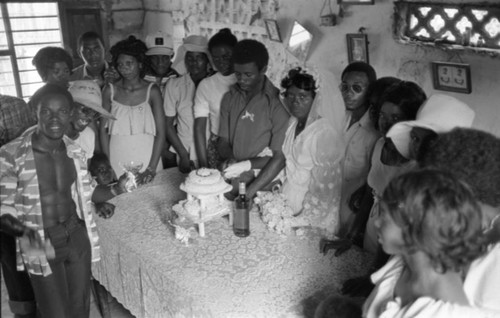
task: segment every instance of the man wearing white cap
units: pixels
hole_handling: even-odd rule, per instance
[[[156,32],[158,33],[148,35],[145,42],[148,49],[146,53],[149,59],[149,64],[146,70],[146,74],[144,78],[146,81],[155,83],[160,87],[162,94],[164,94],[166,82],[171,78],[179,76],[177,72],[171,67],[172,63],[172,57],[174,56],[173,43],[171,36],[160,31]]]
[[[65,134],[75,141],[86,153],[87,160],[93,156],[96,142],[96,137],[95,130],[89,127],[96,120],[101,116],[110,119],[115,119],[109,112],[102,107],[102,103],[101,90],[99,86],[95,81],[89,80],[79,80],[70,83],[69,91],[73,98],[75,105],[75,109],[69,130]]]
[[[471,127],[476,113],[467,105],[461,101],[453,97],[442,94],[434,94],[422,105],[418,112],[414,121],[400,122],[394,125],[387,133],[387,137],[391,138],[398,151],[406,158],[411,159],[418,159],[418,155],[421,145],[424,145],[427,139],[439,133],[447,132],[457,127],[467,128]]]
[[[174,78],[168,81],[166,87],[164,97],[164,107],[166,118],[166,129],[167,139],[172,145],[174,150],[177,154],[177,160],[179,168],[181,172],[189,172],[193,167],[197,167],[197,158],[194,143],[194,115],[193,111],[196,88],[200,81],[209,75],[208,69],[209,65],[208,52],[208,41],[205,37],[197,35],[192,35],[187,37],[183,40],[183,44],[179,48],[176,57],[177,61],[182,60],[187,70],[187,73],[178,78]],[[177,131],[174,126],[175,120],[177,123]]]

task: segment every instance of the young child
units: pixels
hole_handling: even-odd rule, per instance
[[[113,196],[119,195],[127,190],[116,190],[124,187],[124,181],[121,180],[127,178],[126,172],[120,178],[120,182],[118,182],[115,175],[108,158],[105,154],[100,153],[96,153],[90,160],[89,169],[91,175],[96,181],[100,185],[110,186],[109,187]],[[110,218],[114,213],[115,205],[111,203],[107,202],[102,202],[96,205],[96,211],[99,216],[109,215]]]
[[[481,209],[469,187],[449,173],[436,170],[419,170],[402,175],[392,180],[384,192],[381,201],[381,213],[375,223],[378,233],[378,239],[386,253],[393,255],[389,262],[377,272],[372,275],[372,279],[376,286],[363,306],[363,317],[456,317],[449,312],[449,305],[468,306],[469,302],[462,287],[462,271],[475,259],[485,252],[485,241],[482,237]]]
[[[89,166],[89,170],[92,176],[96,181],[100,185],[109,185],[116,181],[115,175],[108,158],[105,154],[97,153],[91,160]]]

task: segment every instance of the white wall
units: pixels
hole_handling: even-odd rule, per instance
[[[386,76],[396,76],[402,79],[416,82],[430,95],[434,92],[430,70],[430,61],[448,61],[450,57],[448,53],[434,48],[399,44],[392,38],[392,25],[393,3],[388,0],[375,0],[376,5],[345,6],[345,17],[338,19],[336,26],[330,27],[319,26],[323,0],[279,0],[278,9],[275,15],[285,40],[294,20],[298,20],[315,35],[307,62],[319,68],[328,68],[340,77],[340,73],[347,64],[345,33],[357,33],[360,27],[365,27],[370,42],[369,46],[370,62],[376,70],[379,77]],[[471,106],[477,112],[474,126],[493,133],[500,137],[500,57],[492,57],[470,53],[463,53],[459,55],[463,62],[471,65],[472,85],[472,94],[464,94],[444,92],[462,100]],[[175,20],[175,16],[187,15],[186,8],[195,3],[203,9],[214,3],[221,3],[217,0],[192,1],[168,0],[144,0],[146,11],[143,29],[143,34],[156,31],[158,26],[172,32],[181,22]],[[288,63],[292,62],[291,58],[279,43],[263,40],[270,49],[274,73],[271,77],[275,80]],[[215,29],[226,26],[241,29],[242,25],[212,23]],[[241,0],[230,0],[232,13],[242,10],[235,5]],[[332,0],[333,11],[337,13],[338,5]],[[210,25],[209,18],[201,18],[202,23]],[[272,0],[260,1],[266,4]],[[456,56],[453,61],[460,62]]]

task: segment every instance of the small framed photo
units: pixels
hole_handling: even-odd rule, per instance
[[[350,4],[357,5],[372,5],[374,4],[374,0],[338,0],[338,3],[341,4],[347,4],[352,5]]]
[[[471,78],[470,65],[468,64],[457,63],[441,62],[432,62],[432,73],[433,79],[434,89],[469,94],[472,92]]]
[[[277,21],[272,19],[266,19],[265,21],[265,25],[267,30],[268,36],[270,40],[278,42],[282,42],[282,41],[278,25]]]
[[[348,57],[348,62],[350,63],[358,61],[369,63],[368,40],[366,34],[357,33],[355,34],[346,34]]]

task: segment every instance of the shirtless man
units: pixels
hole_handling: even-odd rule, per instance
[[[81,149],[64,134],[70,123],[73,112],[73,99],[67,90],[57,85],[47,84],[36,93],[32,100],[37,110],[38,126],[29,129],[18,138],[0,149],[0,195],[2,222],[2,231],[19,238],[18,267],[23,267],[22,261],[29,272],[41,317],[89,317],[91,262],[99,259],[99,248],[95,222],[92,215],[91,197],[104,201],[118,193],[124,192],[124,184],[118,184],[115,189],[104,187],[96,187],[98,195],[92,193],[90,174],[87,170],[85,156]]]

